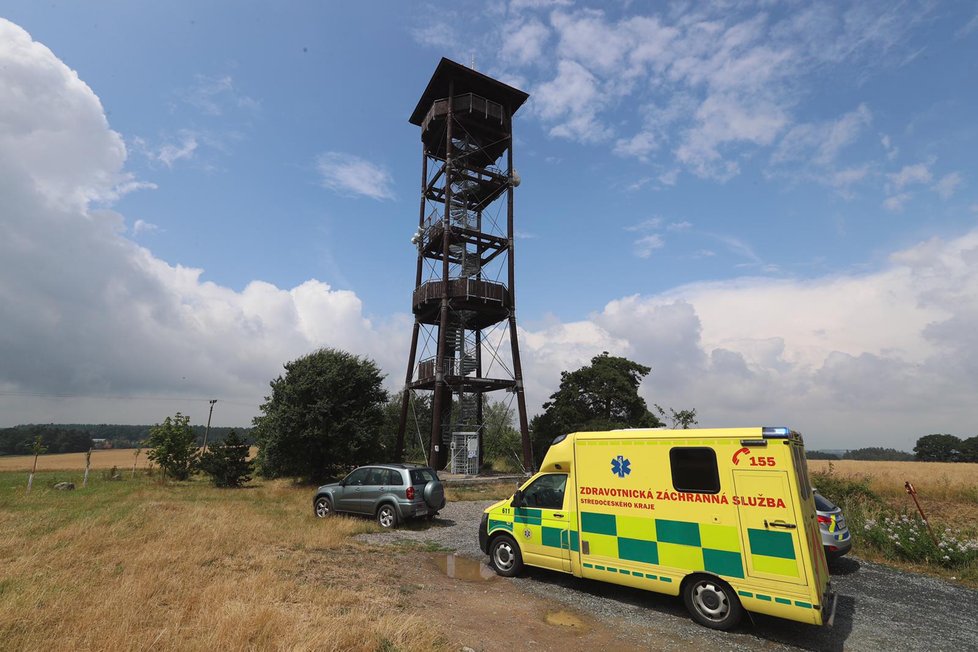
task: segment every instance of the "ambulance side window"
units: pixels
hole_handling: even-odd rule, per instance
[[[792,454],[799,485],[799,491],[803,500],[808,500],[811,490],[811,484],[807,470],[807,462],[804,453],[804,448],[800,445],[791,445]]]
[[[523,491],[524,506],[548,509],[563,509],[565,487],[567,478],[567,474],[549,474],[540,477]]]
[[[719,477],[715,451],[711,448],[695,447],[677,447],[670,449],[670,457],[672,480],[675,489],[682,492],[715,494],[720,492]]]

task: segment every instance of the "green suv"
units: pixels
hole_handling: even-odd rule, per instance
[[[313,500],[315,516],[324,518],[336,512],[341,512],[368,515],[376,518],[378,524],[385,529],[412,518],[433,518],[445,505],[444,488],[435,471],[429,467],[409,464],[394,463],[390,464],[377,464],[359,467],[339,482],[319,486]]]

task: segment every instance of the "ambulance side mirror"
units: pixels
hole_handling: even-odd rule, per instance
[[[522,490],[517,490],[514,494],[510,506],[514,508],[520,508],[524,506],[523,494]]]

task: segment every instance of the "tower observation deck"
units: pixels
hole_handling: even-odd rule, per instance
[[[421,128],[422,166],[418,230],[412,239],[418,254],[412,304],[414,319],[396,446],[397,459],[403,456],[411,394],[431,391],[432,425],[427,447],[428,461],[433,468],[476,475],[482,467],[485,393],[497,391],[509,392],[507,410],[515,404],[522,441],[522,464],[528,472],[532,466],[516,321],[514,241],[514,188],[520,183],[513,167],[512,116],[528,98],[528,94],[449,59],[442,58],[408,121]]]

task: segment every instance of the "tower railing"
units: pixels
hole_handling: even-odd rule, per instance
[[[448,298],[453,299],[477,300],[483,302],[493,302],[509,306],[510,300],[509,293],[505,284],[499,282],[480,280],[469,277],[451,278],[448,282]],[[430,280],[417,287],[413,293],[413,306],[417,308],[426,303],[440,300],[443,295],[444,281],[440,280]]]
[[[467,113],[481,114],[486,120],[491,118],[503,123],[505,116],[504,107],[500,104],[487,99],[473,93],[468,93],[454,96],[453,109],[454,114]],[[449,111],[449,98],[443,98],[434,101],[421,125],[422,131],[426,131],[432,121],[446,116]]]

